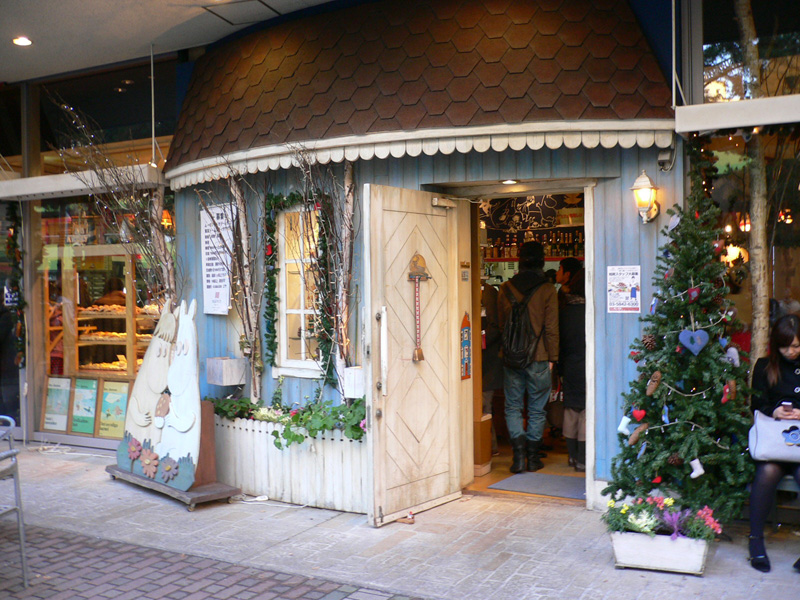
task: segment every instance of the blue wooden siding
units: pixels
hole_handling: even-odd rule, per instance
[[[683,199],[683,165],[680,158],[669,173],[660,172],[657,165],[658,148],[550,149],[440,155],[358,161],[354,167],[358,191],[367,183],[415,189],[438,183],[494,182],[506,179],[570,179],[597,178],[597,185],[594,191],[594,239],[587,239],[595,250],[596,410],[596,473],[599,478],[608,478],[610,461],[617,451],[616,428],[620,418],[621,396],[636,373],[636,366],[628,357],[630,342],[642,332],[637,315],[606,314],[606,267],[610,265],[642,265],[642,311],[649,307],[660,229],[669,221],[665,209]],[[184,297],[200,297],[199,226],[199,207],[193,190],[182,190],[176,199],[179,234],[179,251],[186,273],[191,275]],[[204,380],[204,359],[208,356],[236,356],[238,351],[226,331],[231,318],[204,316],[200,307],[198,318],[201,354],[201,379]],[[659,188],[658,198],[663,210],[655,223],[641,224],[629,189],[644,168]],[[288,193],[298,187],[296,171],[280,171],[250,178],[256,188],[266,186],[273,192]],[[313,395],[317,384],[312,380],[287,378],[284,383],[284,399],[301,402]],[[359,223],[355,250],[354,289],[359,303],[368,275],[362,272],[363,228]],[[268,401],[274,390],[276,382],[267,368],[264,379],[264,396]],[[353,319],[353,339],[359,341],[362,315],[361,307]],[[220,392],[201,381],[203,394]],[[335,166],[337,176],[341,177],[341,166]]]

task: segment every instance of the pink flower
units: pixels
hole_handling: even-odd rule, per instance
[[[158,455],[154,452],[148,449],[143,449],[141,455],[141,463],[143,474],[151,479],[155,478],[159,461],[158,460]]]
[[[365,431],[366,431],[366,419],[363,419],[359,424],[362,430]]]
[[[290,411],[290,416],[295,416],[298,412],[298,410],[296,409],[294,409]]]
[[[137,439],[132,437],[128,445],[128,455],[131,460],[135,460],[140,456],[142,449],[142,445]]]

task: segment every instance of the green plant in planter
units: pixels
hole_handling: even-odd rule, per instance
[[[309,437],[313,438],[326,431],[342,430],[345,436],[356,441],[362,439],[365,432],[366,406],[364,398],[356,399],[347,404],[333,405],[332,401],[321,399],[322,387],[318,389],[314,399],[303,406],[284,406],[279,403],[282,397],[278,392],[280,384],[273,398],[272,406],[259,408],[253,415],[255,419],[283,425],[282,431],[272,431],[276,448],[283,449],[294,443],[302,443]]]
[[[206,397],[205,400],[211,401],[214,406],[214,410],[215,414],[231,420],[238,418],[249,419],[253,419],[255,413],[262,403],[259,399],[258,403],[253,403],[250,398],[246,397],[239,398],[228,396],[223,398]]]

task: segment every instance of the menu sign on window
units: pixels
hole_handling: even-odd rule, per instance
[[[210,206],[201,212],[201,229],[204,314],[210,314],[227,315],[229,311],[230,289],[229,271],[231,262],[230,249],[232,245],[232,226],[231,222],[232,210],[232,205],[222,205],[220,206]]]

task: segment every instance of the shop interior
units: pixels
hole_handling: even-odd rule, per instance
[[[487,317],[485,301],[487,285],[496,289],[517,274],[519,249],[524,242],[537,241],[545,247],[545,273],[559,289],[568,282],[566,271],[559,272],[562,261],[569,259],[565,265],[579,269],[581,284],[586,279],[583,268],[585,240],[584,217],[584,197],[582,193],[568,193],[497,198],[482,201],[479,209],[478,238],[480,251],[482,338],[481,344],[475,344],[475,350],[481,349],[483,369],[483,414],[481,425],[491,423],[491,461],[476,468],[475,481],[467,489],[474,490],[516,492],[570,498],[583,502],[585,487],[585,466],[572,459],[568,452],[569,441],[563,436],[564,410],[562,381],[568,377],[585,377],[585,361],[579,365],[572,364],[554,368],[552,392],[546,409],[547,421],[544,427],[542,469],[530,474],[536,477],[515,477],[510,471],[512,452],[504,415],[504,395],[502,387],[502,359],[496,356],[496,344],[487,346],[484,339]],[[481,427],[476,427],[476,437],[481,435]]]

